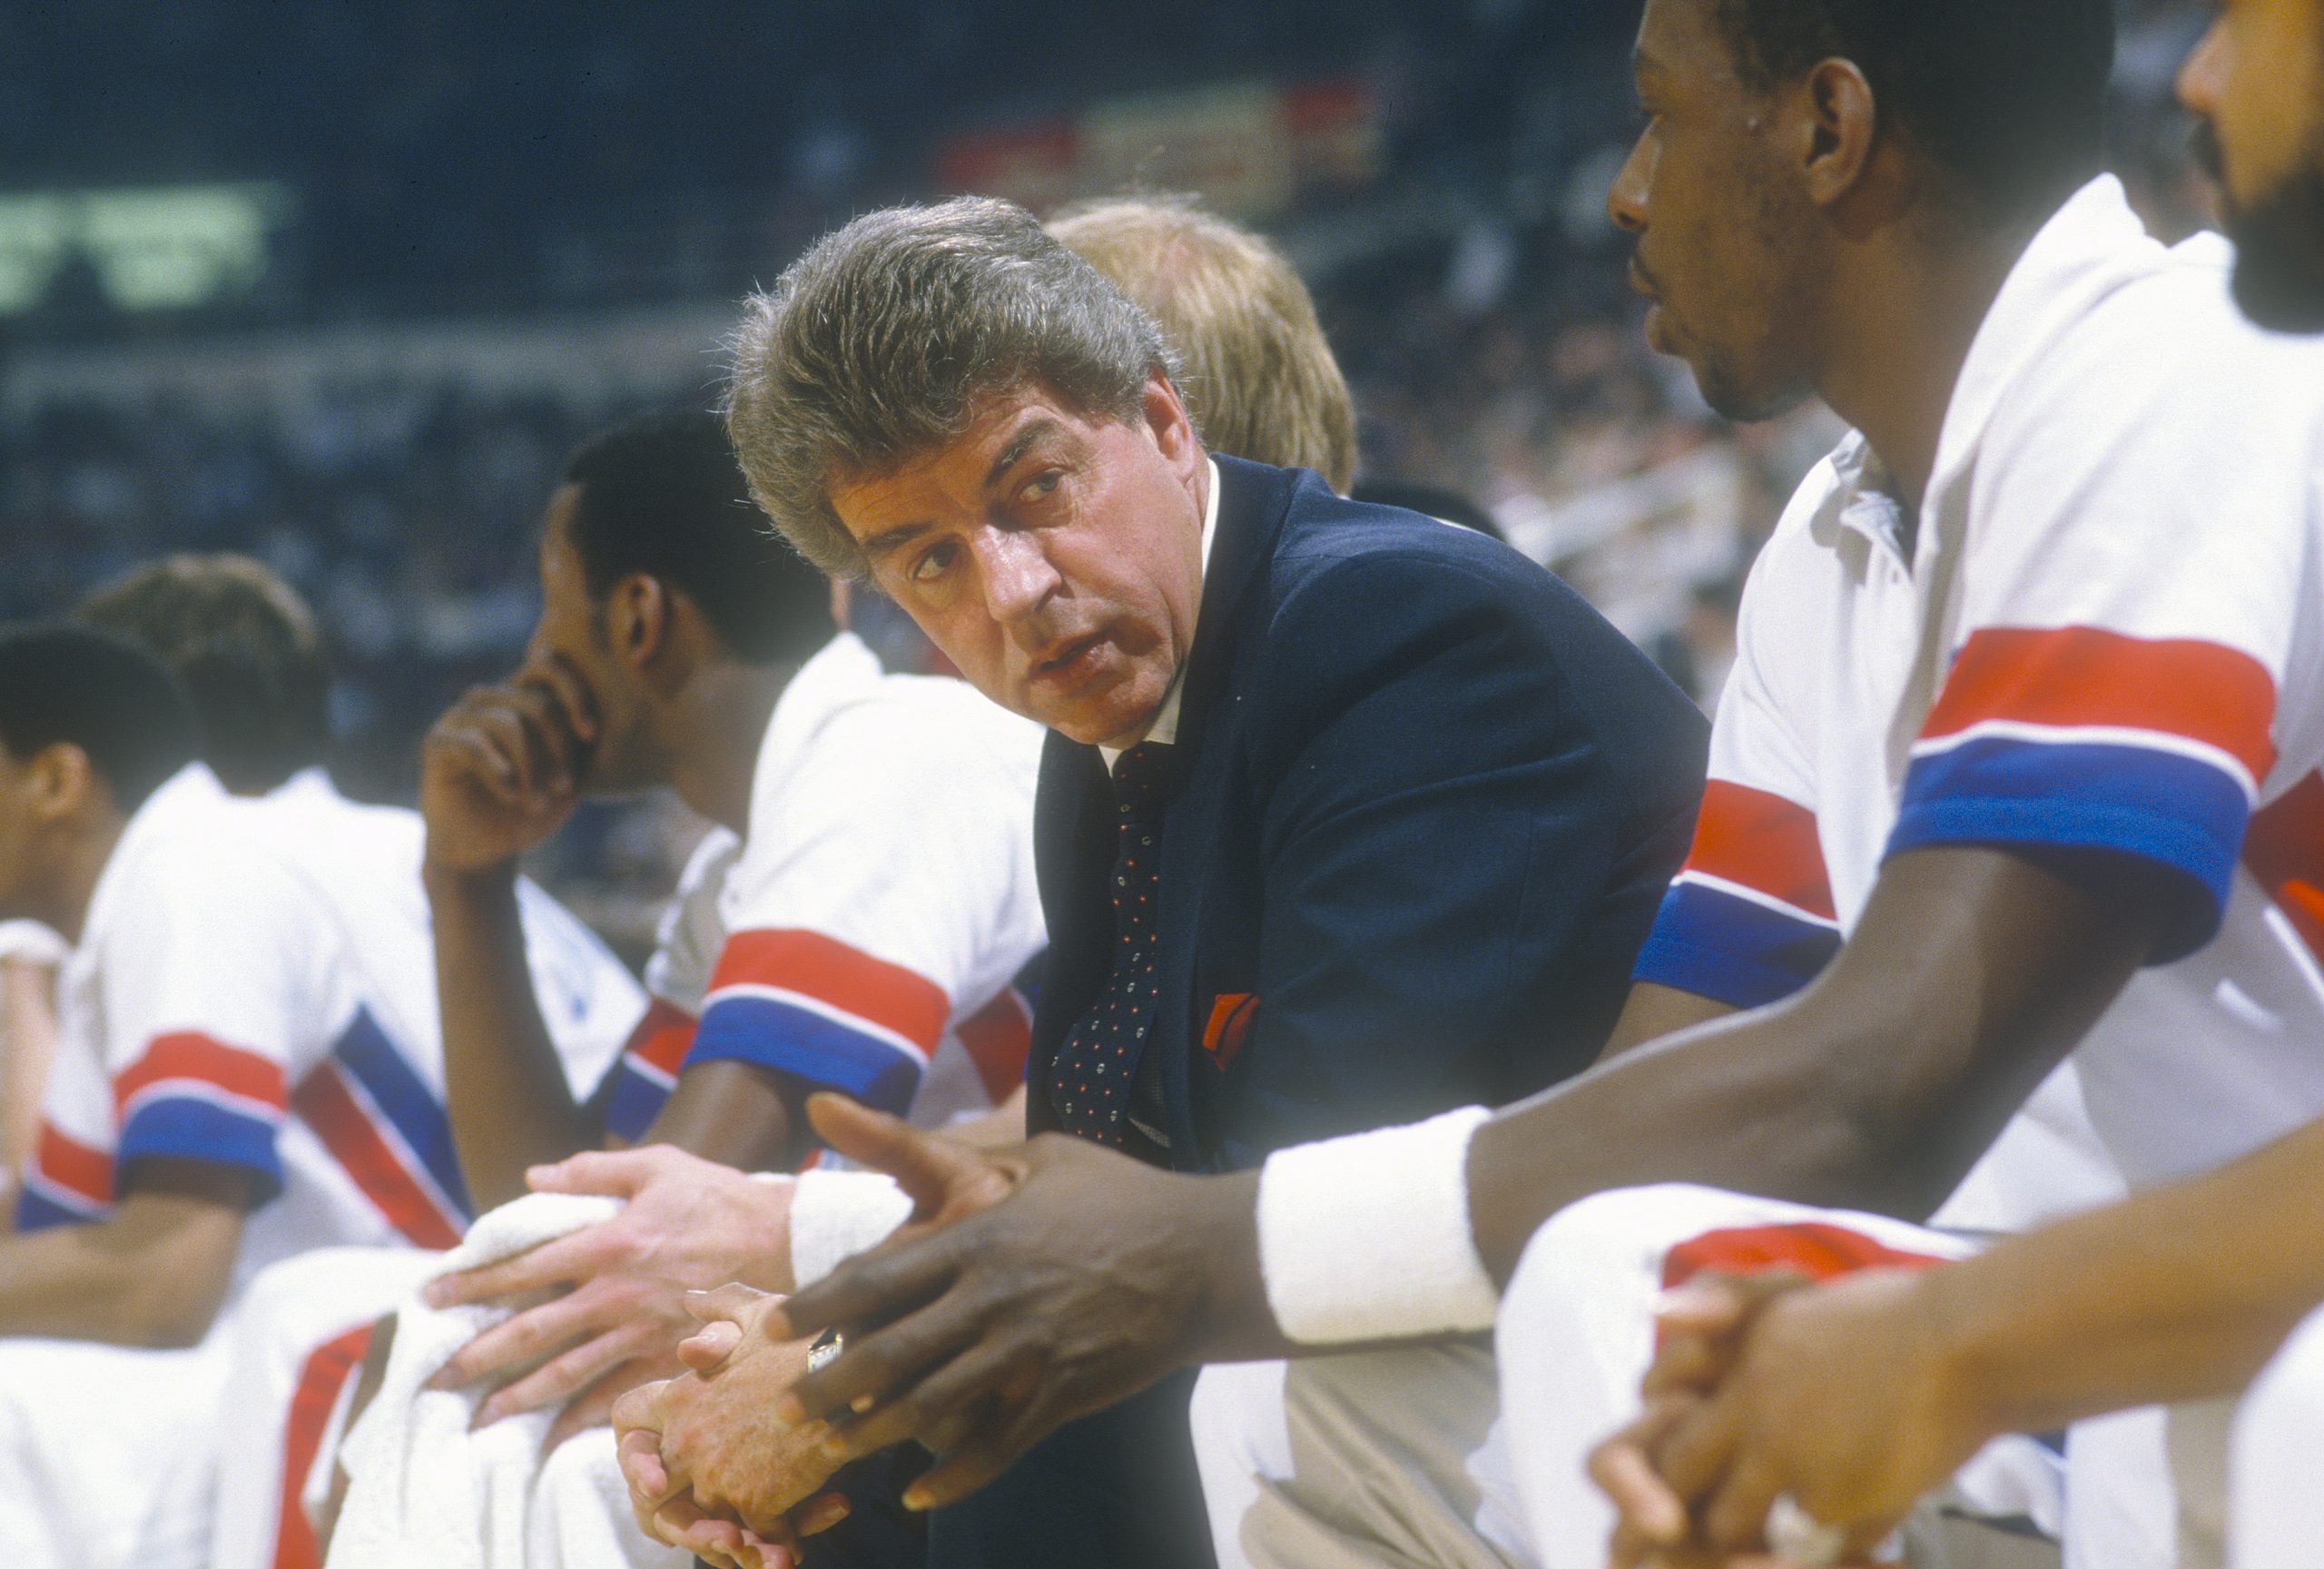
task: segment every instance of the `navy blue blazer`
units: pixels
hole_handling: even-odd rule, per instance
[[[1505,1104],[1578,1071],[1593,1061],[1622,1006],[1634,957],[1689,843],[1704,776],[1708,725],[1686,696],[1564,583],[1502,544],[1413,513],[1342,500],[1315,475],[1216,457],[1222,495],[1179,715],[1184,784],[1165,818],[1158,873],[1157,1012],[1147,1049],[1159,1072],[1173,1166],[1203,1172],[1249,1167],[1275,1148],[1478,1103]],[[1109,781],[1098,751],[1051,734],[1043,760],[1034,821],[1039,880],[1050,938],[1028,1069],[1031,1128],[1055,1129],[1049,1069],[1066,1033],[1103,989],[1114,932],[1107,889],[1117,833]]]

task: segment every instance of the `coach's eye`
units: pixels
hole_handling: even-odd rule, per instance
[[[957,555],[957,547],[950,542],[933,547],[916,559],[910,573],[911,579],[917,582],[932,581],[949,568]]]
[[[1062,470],[1051,469],[1041,472],[1029,480],[1019,492],[1019,500],[1026,502],[1035,502],[1045,498],[1055,491],[1062,478]]]

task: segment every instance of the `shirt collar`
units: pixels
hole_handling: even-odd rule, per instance
[[[2115,289],[2149,272],[2162,246],[2149,237],[2114,175],[2102,175],[2083,186],[2043,225],[2010,271],[1979,328],[1946,408],[1924,511],[1928,511],[1955,476],[1965,471],[2009,387],[2036,357]],[[1851,429],[1827,460],[1833,483],[1810,526],[1811,536],[1828,548],[1837,545],[1843,532],[1853,532],[1896,550],[1899,543],[1902,508],[1886,467],[1862,434]]]
[[[1168,745],[1177,740],[1187,662],[1183,659],[1145,740],[1148,743]],[[1220,476],[1215,461],[1206,458],[1208,490],[1199,544],[1199,562],[1196,599],[1199,606],[1203,580],[1206,577],[1220,503]],[[1124,749],[1103,746],[1098,747],[1109,772],[1114,768]]]

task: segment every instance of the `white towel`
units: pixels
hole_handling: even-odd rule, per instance
[[[645,1539],[630,1519],[609,1427],[574,1436],[550,1457],[540,1453],[553,1414],[537,1413],[508,1418],[476,1433],[468,1428],[481,1392],[426,1390],[423,1384],[473,1337],[510,1316],[513,1307],[498,1305],[435,1310],[415,1297],[399,1309],[394,1343],[379,1394],[348,1436],[342,1453],[351,1483],[332,1541],[329,1569],[682,1569],[688,1555]],[[480,1218],[435,1273],[449,1274],[504,1258],[617,1213],[614,1199],[532,1194]]]

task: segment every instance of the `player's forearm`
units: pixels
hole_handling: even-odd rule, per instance
[[[1922,1219],[1954,1189],[2024,1099],[2095,1021],[2151,950],[2164,913],[2147,887],[2069,876],[2009,853],[1962,847],[1909,853],[1890,862],[1852,939],[1822,979],[1787,1003],[1716,1021],[1635,1050],[1494,1119],[1479,1130],[1469,1150],[1471,1216],[1477,1248],[1493,1278],[1506,1282],[1538,1226],[1571,1202],[1609,1189],[1680,1180],[1817,1205],[1858,1208]]]
[[[448,1110],[464,1179],[479,1212],[513,1199],[527,1191],[524,1172],[531,1165],[559,1160],[596,1143],[602,1135],[587,1108],[576,1104],[534,992],[511,866],[478,873],[428,872],[447,1077]]]
[[[678,1083],[639,1142],[672,1144],[699,1157],[745,1171],[792,1170],[803,1164],[813,1144],[803,1111],[805,1091],[777,1074],[739,1061],[722,1060],[689,1065],[681,1072]]]
[[[2141,1405],[2231,1395],[2241,1391],[2297,1324],[2324,1300],[2324,1243],[2315,1221],[2324,1211],[2324,1126],[2317,1124],[2220,1171],[2011,1239],[1978,1258],[1931,1273],[1919,1286],[1952,1382],[1989,1433],[2049,1431],[2075,1420]]]
[[[5,1088],[0,1090],[0,1109],[5,1109],[5,1146],[0,1146],[0,1155],[12,1177],[31,1159],[36,1140],[42,1099],[56,1041],[56,1025],[51,973],[46,967],[19,960],[0,961],[0,1048],[5,1048]]]
[[[0,1239],[0,1337],[41,1336],[148,1348],[193,1346],[207,1333],[223,1300],[241,1222],[240,1209],[181,1195],[135,1194],[105,1219],[85,1225],[62,1226]]]

